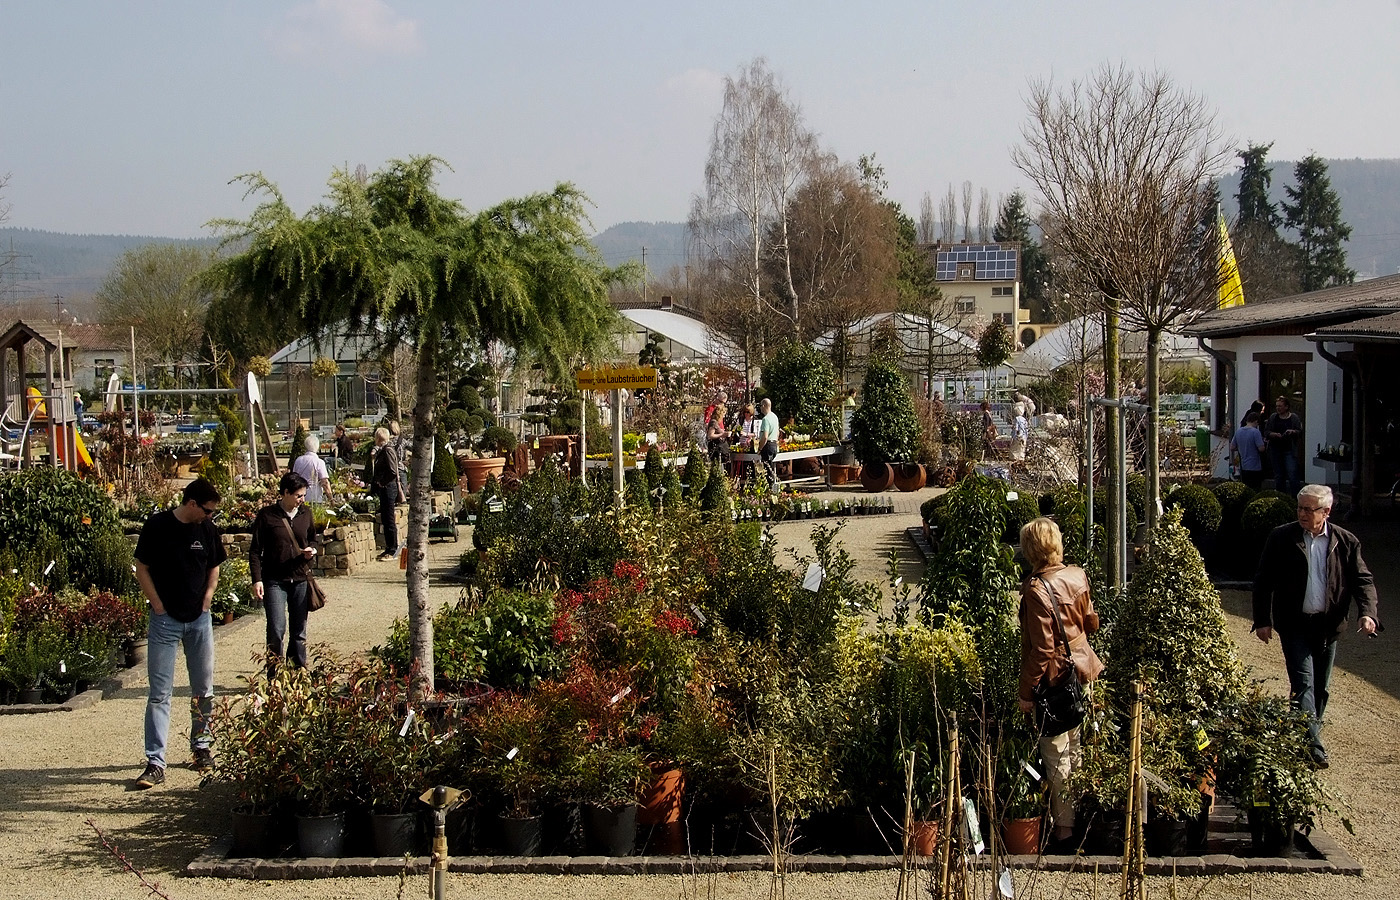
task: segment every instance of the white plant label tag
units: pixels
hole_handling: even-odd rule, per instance
[[[1003,868],[999,877],[997,885],[999,895],[1007,900],[1014,900],[1014,889],[1010,869]]]
[[[892,585],[897,588],[902,585],[903,581],[903,576],[897,576]]]
[[[697,605],[690,605],[690,609],[701,626],[707,625],[707,619]]]
[[[60,674],[66,674],[66,663],[65,659],[60,661],[59,670]]]
[[[1142,769],[1143,778],[1153,787],[1160,792],[1165,793],[1170,790],[1166,782],[1154,773],[1146,769]]]
[[[513,747],[506,755],[506,760],[513,760],[519,752],[518,747]]]
[[[1008,491],[1006,494],[1006,498],[1007,502],[1016,502],[1019,498],[1019,493],[1016,491]]]
[[[46,567],[43,572],[43,576],[48,576],[56,565],[56,561],[51,560]]]
[[[897,664],[894,659],[888,655],[882,655],[881,659],[888,665],[893,666]]]
[[[802,586],[809,591],[816,592],[820,589],[824,575],[824,571],[820,565],[816,563],[811,563],[806,571],[803,581]]]
[[[413,709],[409,708],[407,715],[401,728],[399,734],[400,737],[405,737],[415,718],[415,712]]]
[[[1034,766],[1028,761],[1023,760],[1022,765],[1026,772],[1037,782],[1042,780],[1042,776]]]
[[[963,797],[964,811],[964,835],[967,844],[973,848],[976,855],[981,855],[985,850],[985,844],[982,839],[976,804],[971,798]]]
[[[624,687],[624,688],[610,699],[610,705],[615,705],[631,693],[631,686]]]

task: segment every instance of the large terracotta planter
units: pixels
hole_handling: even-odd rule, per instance
[[[651,783],[643,792],[640,798],[637,820],[640,825],[659,825],[676,823],[680,821],[685,785],[684,773],[679,769],[671,769],[656,773]]]
[[[468,483],[468,490],[474,492],[482,490],[491,474],[495,474],[499,478],[504,470],[506,459],[502,457],[489,457],[480,459],[464,459],[458,460],[459,469],[463,471]]]
[[[895,466],[895,475],[894,482],[896,487],[903,492],[912,492],[922,489],[926,482],[926,473],[924,467],[917,463],[903,463]]]
[[[850,476],[850,466],[843,464],[833,464],[828,465],[826,469],[828,484],[833,486],[837,486],[846,484]]]
[[[1039,817],[1022,819],[1008,819],[1003,822],[1003,833],[1006,852],[1011,855],[1037,855],[1039,851],[1039,844],[1041,821]]]
[[[889,490],[895,481],[895,470],[893,466],[882,462],[863,463],[860,479],[863,486],[868,492],[877,493]]]

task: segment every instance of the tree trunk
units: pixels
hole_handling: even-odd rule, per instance
[[[1101,549],[1107,554],[1106,567],[1110,589],[1121,590],[1125,582],[1126,573],[1122,571],[1118,549],[1119,513],[1117,506],[1118,482],[1125,475],[1119,469],[1118,417],[1122,411],[1113,407],[1106,407],[1106,497],[1105,510],[1106,538]],[[1120,394],[1119,377],[1120,358],[1119,343],[1119,300],[1105,295],[1104,309],[1105,319],[1103,347],[1105,375],[1105,394],[1108,399],[1118,399]]]
[[[409,625],[413,659],[419,666],[419,679],[414,693],[426,694],[434,691],[433,622],[428,590],[428,565],[427,561],[428,529],[431,506],[431,468],[435,427],[435,407],[437,391],[438,337],[424,328],[424,337],[419,349],[416,385],[417,396],[413,412],[413,454],[409,482],[409,514],[405,545],[407,549],[407,591],[409,611]]]
[[[1146,520],[1149,532],[1155,529],[1158,519],[1158,506],[1160,495],[1160,468],[1161,462],[1158,417],[1160,386],[1160,359],[1161,327],[1149,327],[1147,332],[1146,363],[1146,387],[1148,411],[1146,415],[1146,465],[1147,501]]]

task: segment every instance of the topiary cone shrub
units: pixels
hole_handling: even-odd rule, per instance
[[[685,499],[692,505],[699,506],[701,502],[701,497],[710,476],[710,466],[705,452],[692,441],[688,449],[683,482]]]
[[[1095,694],[1111,699],[1084,728],[1086,767],[1075,780],[1104,809],[1122,802],[1121,786],[1126,786],[1131,682],[1144,682],[1144,766],[1168,784],[1167,792],[1153,791],[1158,811],[1181,818],[1193,817],[1200,808],[1199,784],[1211,777],[1222,734],[1230,727],[1229,719],[1247,696],[1247,681],[1215,587],[1210,583],[1201,557],[1182,522],[1183,509],[1170,509],[1150,538],[1147,550],[1121,601],[1121,610],[1104,641],[1106,667]]]
[[[892,361],[877,357],[868,363],[862,390],[862,403],[853,416],[851,426],[853,450],[862,464],[898,462],[912,458],[917,434],[917,424],[912,401],[903,374]]]
[[[440,422],[436,430],[434,439],[435,445],[435,454],[431,480],[433,491],[450,491],[455,487],[458,481],[458,471],[455,459],[448,444],[446,426]]]

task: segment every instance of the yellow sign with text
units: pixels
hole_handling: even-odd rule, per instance
[[[629,390],[648,389],[655,389],[657,384],[657,369],[649,366],[626,366],[622,367],[588,368],[578,370],[576,374],[578,385],[581,390],[602,390],[625,389]]]

